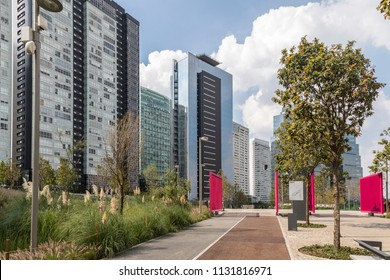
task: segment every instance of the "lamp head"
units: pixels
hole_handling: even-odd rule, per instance
[[[37,0],[38,5],[45,10],[56,13],[62,11],[63,7],[62,3],[58,0]]]
[[[199,138],[201,139],[199,140],[204,141],[208,141],[208,137],[207,136],[203,136]]]

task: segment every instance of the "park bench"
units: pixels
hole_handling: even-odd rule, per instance
[[[385,260],[390,260],[390,254],[386,253],[387,252],[382,251],[382,242],[378,241],[357,240],[356,240],[355,238],[354,242],[355,241],[362,247],[375,254],[381,258]]]

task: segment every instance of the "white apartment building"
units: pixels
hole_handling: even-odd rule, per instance
[[[239,189],[244,192],[244,194],[248,196],[250,195],[249,180],[249,129],[237,123],[233,122],[233,158],[234,180],[234,184],[239,186]]]
[[[269,143],[270,142],[258,139],[251,139],[249,146],[249,158],[250,190],[250,194],[255,197],[256,201],[269,202],[271,190],[271,153]]]

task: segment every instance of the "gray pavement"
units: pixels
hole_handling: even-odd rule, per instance
[[[237,216],[218,216],[198,223],[191,226],[186,229],[176,233],[171,233],[166,235],[141,244],[123,252],[111,259],[114,260],[191,260],[195,258],[220,238],[241,220],[243,219],[242,215]]]

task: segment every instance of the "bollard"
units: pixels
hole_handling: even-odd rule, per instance
[[[10,254],[10,239],[6,239],[5,248],[5,256],[6,260],[9,260]]]

